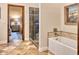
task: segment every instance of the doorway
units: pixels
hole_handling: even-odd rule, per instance
[[[12,42],[10,43],[14,42],[19,41],[24,41],[24,6],[16,5],[14,5],[8,4],[8,38],[7,42],[9,43]]]

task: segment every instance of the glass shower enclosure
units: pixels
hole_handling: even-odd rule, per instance
[[[31,41],[38,47],[39,43],[39,8],[31,7],[29,9],[29,31],[30,29],[29,34],[30,32],[29,36]]]

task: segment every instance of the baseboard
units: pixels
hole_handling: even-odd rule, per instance
[[[39,48],[39,52],[42,52],[48,50],[48,48],[46,47],[41,47],[43,48]]]
[[[27,37],[24,38],[25,40],[29,40],[29,38]]]
[[[7,42],[5,41],[1,41],[0,39],[0,44],[7,44]]]

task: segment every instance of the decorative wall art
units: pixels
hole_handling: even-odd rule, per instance
[[[65,24],[70,25],[75,25],[77,23],[78,13],[78,4],[71,4],[73,5],[65,6],[64,11],[65,11],[64,16],[65,14],[64,18],[65,16]]]

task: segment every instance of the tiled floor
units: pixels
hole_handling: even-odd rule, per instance
[[[11,45],[13,44],[9,45],[5,44],[0,44],[0,55],[48,55],[48,51],[40,52],[38,50],[34,45],[32,42],[28,41],[24,41],[24,42],[17,43],[20,45]]]

